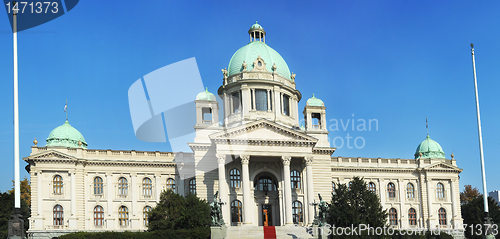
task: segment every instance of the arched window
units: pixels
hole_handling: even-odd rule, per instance
[[[261,176],[259,179],[258,183],[255,185],[257,185],[256,190],[263,191],[277,191],[276,183],[268,176]]]
[[[389,219],[390,225],[394,225],[396,226],[398,225],[397,220],[397,212],[395,208],[391,208],[389,211]]]
[[[95,195],[99,195],[103,194],[103,179],[100,177],[98,176],[94,178],[94,193]]]
[[[410,208],[408,212],[408,218],[410,227],[411,226],[416,226],[417,224],[416,214],[416,210],[414,208]]]
[[[395,191],[395,187],[394,182],[393,184],[392,182],[388,184],[387,187],[388,198],[395,198],[396,194]]]
[[[149,206],[145,206],[143,209],[143,224],[144,226],[148,226],[149,221],[148,217],[149,219],[149,212],[153,209]]]
[[[61,176],[59,175],[55,175],[53,179],[53,190],[54,194],[62,194],[63,192],[63,180]]]
[[[300,178],[300,174],[297,170],[293,170],[291,173],[291,188],[294,189],[300,189],[301,187],[300,183],[301,179]]]
[[[335,186],[336,186],[335,182],[332,182],[332,194],[335,195],[336,194],[335,190]]]
[[[97,226],[101,226],[103,225],[104,217],[104,212],[103,207],[98,205],[94,209],[94,225]]]
[[[143,194],[145,196],[151,196],[152,194],[152,180],[149,178],[147,177],[143,179],[142,183],[143,185],[142,184]]]
[[[231,222],[242,222],[242,204],[239,200],[235,200],[231,202]]]
[[[175,194],[176,192],[176,187],[175,180],[171,178],[170,178],[168,179],[167,180],[166,185],[166,189],[168,190],[172,190]]]
[[[118,186],[118,191],[119,195],[124,196],[128,194],[128,180],[125,178],[120,176]]]
[[[439,224],[440,225],[444,226],[447,225],[446,212],[447,211],[443,208],[440,208],[438,212]]]
[[[376,187],[375,183],[371,182],[368,184],[368,190],[374,193],[376,193]]]
[[[194,179],[189,180],[189,192],[192,194],[196,194],[196,179],[192,178]]]
[[[121,206],[119,209],[119,225],[122,226],[126,226],[128,225],[128,221],[129,217],[128,208],[125,206]]]
[[[230,171],[230,184],[231,188],[237,188],[241,187],[241,181],[240,171],[237,169],[235,168]]]
[[[444,193],[444,185],[442,183],[438,183],[436,187],[436,190],[437,198],[443,199],[445,194]]]
[[[55,205],[53,209],[53,225],[63,225],[64,219],[63,211],[63,207],[60,205]]]
[[[407,186],[407,198],[414,198],[415,196],[414,189],[414,185],[412,183],[408,183]]]
[[[303,218],[302,203],[299,201],[294,201],[292,205],[293,222],[296,224],[300,222],[303,222]]]

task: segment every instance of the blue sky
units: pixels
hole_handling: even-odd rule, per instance
[[[53,21],[19,33],[20,125],[21,158],[28,156],[35,136],[41,146],[52,129],[64,123],[65,115],[63,111],[65,100],[69,101],[69,122],[84,135],[90,149],[108,149],[170,151],[169,144],[141,142],[135,137],[128,106],[127,89],[139,78],[159,68],[195,56],[205,86],[215,93],[222,81],[221,68],[226,68],[233,53],[249,41],[247,30],[257,19],[267,32],[266,43],[281,54],[292,71],[297,74],[296,83],[303,96],[298,109],[303,109],[305,102],[314,93],[326,103],[328,123],[376,119],[379,128],[372,127],[371,131],[359,131],[349,127],[329,132],[338,149],[333,156],[359,157],[413,158],[416,148],[426,135],[425,121],[428,117],[430,137],[441,144],[448,158],[454,153],[459,167],[464,169],[460,176],[460,187],[466,184],[481,188],[479,156],[471,59],[469,43],[475,43],[477,71],[481,108],[488,191],[500,190],[500,180],[496,172],[500,166],[495,151],[500,145],[500,127],[496,120],[500,117],[498,93],[500,70],[499,19],[500,2],[490,1],[258,1],[251,2],[231,1],[149,1],[145,4],[134,1],[81,1],[74,9]],[[0,22],[0,147],[2,161],[0,191],[10,189],[13,177],[13,111],[12,36],[7,14],[3,13]],[[361,136],[366,144],[361,148],[354,147],[353,140]],[[346,137],[351,137],[351,148],[347,148]],[[21,176],[29,176],[23,168]],[[345,141],[340,148],[340,137]]]

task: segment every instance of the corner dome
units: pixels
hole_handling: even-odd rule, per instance
[[[441,146],[435,141],[431,139],[429,135],[427,135],[426,139],[421,143],[419,145],[416,150],[415,155],[415,159],[445,159],[445,154]]]
[[[272,72],[273,65],[277,66],[276,73],[289,80],[291,80],[291,76],[290,71],[287,64],[280,54],[272,48],[268,46],[265,42],[260,41],[265,34],[262,26],[256,23],[250,28],[249,32],[253,40],[246,45],[237,50],[233,55],[229,63],[228,68],[228,76],[234,75],[243,71],[243,63],[247,64],[246,70],[250,71],[254,69],[253,63],[255,62],[258,57],[262,58],[264,60],[266,71]],[[255,32],[263,32],[258,37]]]
[[[216,99],[215,95],[209,92],[207,87],[206,90],[202,92],[201,92],[197,95],[196,100],[215,101],[216,101]]]
[[[324,102],[320,99],[316,98],[314,94],[313,95],[313,96],[307,100],[306,105],[309,106],[324,106]]]
[[[80,148],[87,148],[87,144],[82,134],[78,130],[71,126],[67,120],[66,120],[64,124],[53,129],[46,140],[47,142],[46,147],[59,147]]]

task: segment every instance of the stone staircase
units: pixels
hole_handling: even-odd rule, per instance
[[[227,228],[226,235],[225,239],[264,239],[264,230],[262,226],[232,226]],[[276,235],[276,239],[306,239],[315,238],[308,234],[306,228],[302,227],[286,226],[275,226]]]

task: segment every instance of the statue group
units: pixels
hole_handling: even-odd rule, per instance
[[[319,211],[317,218],[318,226],[320,226],[320,227],[326,224],[326,220],[328,215],[329,207],[327,203],[323,200],[320,194],[318,194],[320,201],[319,205],[318,203]]]
[[[217,191],[214,196],[214,198],[213,202],[210,203],[211,212],[210,213],[212,221],[212,226],[221,226],[225,224],[223,219],[222,216],[221,204],[223,204],[223,202],[220,202],[218,199],[218,191]]]

